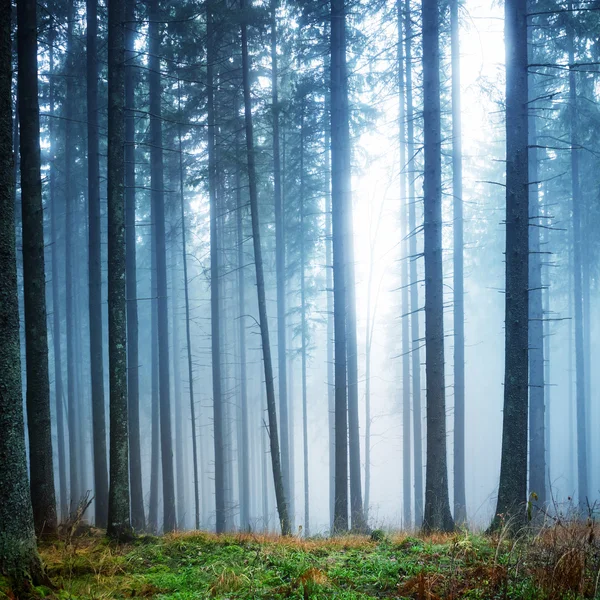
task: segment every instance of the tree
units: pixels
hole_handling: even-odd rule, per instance
[[[195,404],[194,399],[194,389],[190,321],[189,289],[187,263],[187,252],[184,183],[184,173],[181,126],[181,97],[180,86],[178,81],[178,93],[179,123],[178,128],[180,191],[180,209],[182,244],[182,257],[184,284],[186,339],[187,358],[189,385],[189,397],[190,407],[193,462],[195,513],[195,526],[196,530],[200,529],[200,514],[199,481],[197,449]]]
[[[529,485],[530,499],[535,493],[539,505],[543,506],[546,501],[545,420],[544,343],[542,265],[540,241],[541,209],[539,194],[538,151],[537,126],[535,112],[531,109],[535,108],[535,85],[534,74],[529,74],[529,92],[528,141],[529,145],[528,162],[530,235],[529,270],[529,427]],[[532,23],[528,28],[528,43],[530,62],[533,62]]]
[[[74,163],[73,152],[75,144],[73,115],[75,106],[74,45],[74,0],[68,0],[67,9],[67,29],[65,70],[66,82],[63,106],[64,132],[64,168],[65,190],[65,250],[64,257],[66,305],[65,309],[66,327],[67,393],[67,409],[69,440],[69,473],[70,495],[69,510],[74,513],[81,498],[80,461],[84,457],[80,456],[77,439],[81,431],[78,416],[81,407],[78,402],[76,387],[79,363],[76,364],[76,347],[77,339],[75,320],[75,299],[73,289],[73,242],[77,232],[74,223],[75,208],[74,177],[73,169]]]
[[[410,266],[409,270],[410,290],[410,308],[411,318],[410,329],[412,337],[412,348],[411,352],[413,417],[414,503],[414,523],[416,527],[420,527],[423,519],[423,477],[421,403],[421,356],[420,345],[419,300],[417,275],[416,210],[415,206],[416,202],[415,185],[416,173],[414,127],[412,64],[412,45],[413,41],[410,0],[406,0],[405,17],[406,77],[406,93],[407,147],[408,159],[407,163],[408,181],[409,229],[409,246]]]
[[[62,370],[61,329],[61,310],[59,298],[58,239],[58,213],[57,206],[55,156],[54,152],[55,142],[54,118],[50,118],[49,131],[51,143],[51,162],[49,170],[49,183],[51,232],[52,306],[52,328],[54,371],[55,408],[56,412],[59,495],[60,518],[65,519],[69,513],[68,504],[65,445],[64,410],[64,394]],[[54,117],[55,113],[54,56],[54,45],[55,33],[53,27],[49,33],[49,69],[51,75],[49,89],[49,104],[50,114]]]
[[[218,222],[216,188],[215,133],[214,94],[214,65],[216,57],[213,5],[209,1],[207,5],[207,111],[208,179],[210,210],[210,255],[211,277],[211,345],[213,400],[214,452],[215,460],[215,482],[216,528],[217,533],[224,533],[226,526],[225,497],[225,481],[223,408],[221,386],[221,364],[220,299],[220,288],[218,250]]]
[[[346,255],[347,233],[345,219],[346,206],[351,201],[349,179],[349,156],[344,147],[348,142],[349,133],[343,128],[347,126],[347,73],[345,57],[345,29],[344,0],[331,0],[331,160],[332,234],[333,259],[334,333],[335,424],[335,468],[334,533],[342,533],[348,530],[348,455],[346,329]]]
[[[409,201],[406,194],[406,129],[404,45],[404,9],[402,0],[397,0],[398,37],[397,46],[398,65],[399,125],[400,161],[400,198],[402,205],[400,219],[402,242],[401,272],[402,342],[402,421],[403,467],[402,471],[403,481],[403,524],[405,528],[410,527],[412,518],[411,513],[411,427],[410,418],[411,414],[410,389],[410,337],[408,271],[408,209]]]
[[[273,370],[267,316],[265,288],[258,208],[258,199],[254,147],[252,113],[250,90],[250,69],[248,51],[246,4],[244,0],[240,0],[240,6],[243,16],[241,27],[242,57],[242,68],[247,159],[248,174],[254,255],[256,273],[259,320],[263,357],[267,399],[268,420],[269,424],[268,431],[277,506],[281,528],[283,535],[291,535],[291,527],[283,482],[279,444],[275,399]]]
[[[93,425],[93,445],[95,496],[95,522],[97,527],[105,528],[107,523],[108,479],[107,468],[102,338],[102,309],[100,199],[98,120],[98,73],[97,50],[97,0],[86,0],[87,29],[87,112],[88,138],[88,195],[89,227],[89,309],[90,331],[90,359]]]
[[[20,0],[17,5],[18,90],[20,145],[21,193],[23,237],[23,274],[27,386],[26,397],[30,460],[30,486],[35,530],[37,534],[53,534],[56,530],[57,524],[52,455],[47,326],[46,312],[42,188],[40,170],[39,111],[38,96],[36,3],[32,0]],[[10,274],[8,280],[7,302],[10,302]],[[18,469],[19,451],[17,447],[15,458]],[[18,360],[10,368],[14,369],[18,364]],[[22,534],[27,537],[27,528]],[[18,474],[15,484],[19,485]],[[18,436],[15,442],[18,446]]]
[[[423,54],[423,82],[424,172],[424,249],[425,271],[425,334],[427,413],[427,456],[424,517],[423,526],[426,531],[437,530],[449,531],[454,528],[449,506],[446,449],[446,429],[444,361],[443,295],[442,228],[441,134],[439,33],[439,9],[437,0],[423,0],[422,7]]]
[[[2,0],[0,11],[5,16],[0,23],[0,339],[0,431],[0,518],[0,574],[9,577],[16,586],[25,587],[25,580],[35,585],[45,583],[45,577],[37,550],[31,499],[29,492],[23,417],[17,276],[14,187],[11,85],[12,81],[11,0]],[[28,55],[19,57],[22,65],[32,67],[26,60],[35,57],[35,1],[20,0],[18,5],[19,49]],[[33,54],[29,51],[33,40]]]
[[[452,0],[450,4],[451,22],[452,86],[452,141],[453,225],[454,246],[453,251],[453,274],[454,308],[453,314],[454,330],[454,520],[460,524],[466,522],[465,461],[465,383],[464,318],[464,260],[463,256],[464,238],[463,229],[462,148],[460,54],[458,0]]]
[[[135,0],[127,0],[126,7],[125,42],[126,46],[125,83],[125,156],[126,264],[127,324],[127,385],[129,440],[129,463],[131,494],[131,516],[133,529],[137,531],[144,530],[146,525],[144,509],[140,444],[139,399],[139,359],[136,242],[135,136],[135,125],[134,110],[135,100],[134,85],[135,29],[134,25],[135,13]]]
[[[492,528],[499,527],[503,518],[514,529],[524,522],[527,485],[528,351],[529,244],[528,167],[528,77],[526,4],[521,0],[508,0],[505,4],[506,92],[506,247],[505,358],[504,401],[501,467],[497,506]]]
[[[163,532],[172,532],[176,527],[176,521],[170,400],[168,312],[166,260],[165,204],[164,187],[164,170],[162,142],[161,82],[160,65],[161,36],[159,30],[160,17],[159,10],[159,0],[151,0],[148,9],[149,24],[148,29],[149,47],[148,72],[150,105],[150,144],[152,217],[156,242],[157,311],[158,317],[158,343],[161,451],[163,491]]]
[[[277,0],[271,0],[270,4],[271,18],[271,91],[273,127],[272,126],[274,198],[276,243],[277,321],[278,365],[278,382],[281,434],[281,452],[282,472],[286,497],[289,501],[293,496],[293,483],[290,477],[291,466],[289,424],[287,392],[286,345],[286,288],[284,226],[281,184],[281,168],[279,130],[280,110],[278,92],[277,29]]]
[[[125,47],[124,36],[125,4],[118,0],[109,0],[108,5],[108,149],[107,158],[108,266],[108,306],[110,414],[110,481],[108,505],[108,535],[117,540],[125,540],[131,536],[130,513],[127,403],[126,307],[125,192],[124,186],[125,166],[124,146],[125,142],[124,112],[125,102]]]
[[[580,181],[580,145],[578,132],[577,85],[576,71],[573,66],[575,58],[573,25],[570,19],[567,28],[567,47],[569,66],[569,118],[570,142],[572,215],[573,227],[573,254],[575,347],[576,391],[577,466],[578,480],[578,502],[582,510],[585,510],[588,494],[588,466],[586,432],[587,423],[586,414],[587,403],[586,394],[586,380],[584,356],[583,291],[581,216],[582,199]]]

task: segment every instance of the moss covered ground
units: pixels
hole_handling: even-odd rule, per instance
[[[556,527],[510,540],[501,534],[491,537],[461,532],[449,535],[415,536],[399,535],[351,536],[328,539],[308,539],[246,534],[217,535],[206,533],[183,533],[157,537],[141,537],[131,544],[115,546],[93,530],[67,541],[45,542],[40,549],[48,574],[57,589],[37,588],[34,593],[39,597],[69,599],[141,598],[181,599],[215,598],[220,599],[317,599],[364,600],[372,598],[413,598],[421,600],[470,598],[489,599],[569,599],[598,597],[599,556],[594,527],[582,526]],[[6,583],[0,580],[0,598],[11,596]]]

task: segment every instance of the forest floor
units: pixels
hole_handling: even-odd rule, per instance
[[[153,598],[172,599],[282,599],[286,598],[309,599],[337,598],[341,600],[379,598],[411,598],[421,600],[470,598],[489,599],[570,599],[599,597],[600,547],[595,524],[581,524],[547,528],[509,540],[505,535],[485,536],[464,531],[449,535],[412,536],[379,532],[370,537],[352,536],[324,539],[244,534],[217,535],[197,532],[172,534],[161,537],[141,537],[131,544],[115,546],[94,529],[69,540],[42,544],[41,553],[50,578],[58,589],[35,588],[40,597],[63,599]],[[3,593],[0,580],[0,598],[11,597]]]

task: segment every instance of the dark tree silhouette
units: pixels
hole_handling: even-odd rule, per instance
[[[30,460],[30,486],[36,534],[51,534],[55,532],[57,524],[52,455],[47,325],[46,317],[43,214],[40,162],[36,5],[35,0],[20,0],[17,5],[18,84],[21,186],[24,304],[27,386],[26,397]],[[10,369],[18,368],[17,361]],[[19,485],[18,477],[14,484]]]

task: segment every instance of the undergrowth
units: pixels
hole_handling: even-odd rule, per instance
[[[327,539],[283,538],[271,535],[247,534],[216,535],[202,532],[180,533],[157,537],[140,537],[132,544],[116,546],[108,542],[98,531],[90,530],[85,534],[65,540],[45,543],[40,549],[49,576],[58,590],[37,589],[39,597],[58,599],[158,598],[167,599],[309,599],[334,598],[342,600],[385,598],[428,600],[469,598],[490,599],[570,600],[599,597],[600,551],[596,526],[591,522],[557,524],[511,538],[501,533],[493,536],[476,535],[463,531],[452,534],[436,534],[424,537],[395,534],[372,536],[349,536]],[[7,584],[0,579],[0,598],[11,598]]]

